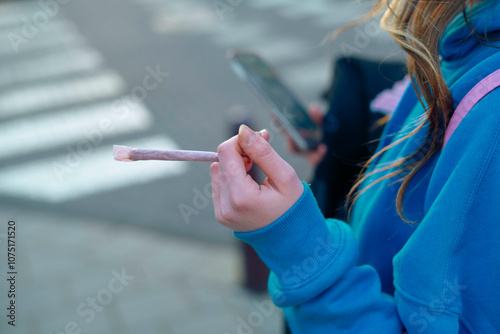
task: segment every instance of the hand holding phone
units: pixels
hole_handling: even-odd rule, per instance
[[[299,149],[293,140],[285,131],[281,131],[285,137],[287,145],[287,149],[291,152],[302,156],[306,158],[309,163],[312,167],[316,167],[324,158],[328,150],[327,145],[322,142],[316,149],[309,151],[304,151]],[[308,113],[311,118],[317,125],[321,127],[323,123],[324,113],[321,109],[317,104],[311,104],[308,109]]]

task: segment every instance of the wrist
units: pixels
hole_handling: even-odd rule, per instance
[[[278,219],[265,227],[251,232],[234,232],[234,236],[251,245],[270,269],[278,276],[283,278],[284,282],[291,285],[298,283],[303,277],[293,272],[294,266],[291,266],[289,260],[293,258],[293,262],[299,264],[311,261],[318,262],[318,268],[322,267],[322,262],[327,262],[339,247],[338,240],[332,239],[331,234],[309,186],[304,183],[304,191],[302,195],[292,207]]]

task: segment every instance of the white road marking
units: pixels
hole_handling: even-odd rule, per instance
[[[56,17],[50,20],[46,26],[37,28],[36,33],[32,31],[30,36],[23,35],[23,23],[19,18],[20,25],[16,26],[10,26],[0,29],[0,35],[4,36],[0,41],[0,55],[7,55],[14,56],[45,48],[65,46],[82,45],[85,40],[74,23],[64,18]]]
[[[0,118],[29,114],[104,99],[109,101],[59,111],[51,114],[15,118],[0,124],[0,147],[6,147],[0,153],[0,161],[37,151],[42,152],[48,149],[62,147],[60,155],[0,168],[0,194],[45,202],[59,203],[118,188],[155,181],[164,178],[177,176],[186,172],[190,163],[176,162],[155,162],[121,163],[113,160],[111,145],[100,146],[104,138],[126,133],[131,133],[149,128],[153,121],[150,111],[141,102],[124,106],[108,99],[119,97],[125,90],[125,81],[113,70],[95,71],[102,66],[103,58],[98,52],[85,46],[86,41],[73,23],[60,16],[53,18],[46,27],[41,27],[35,35],[19,45],[19,54],[26,55],[19,59],[7,35],[11,33],[20,33],[24,23],[21,18],[29,18],[40,9],[37,5],[0,4],[0,23],[0,35],[7,37],[0,40],[0,56],[8,56],[0,66],[0,85],[5,86],[0,95]],[[170,137],[156,136],[117,144],[141,147],[180,149]],[[77,73],[85,75],[27,86],[9,87],[16,84]],[[47,50],[46,53],[32,57],[31,51]]]
[[[275,36],[272,38],[268,33],[268,27],[260,23],[243,23],[233,26],[223,24],[215,26],[208,31],[212,34],[211,40],[225,48],[236,48],[240,47],[258,52],[260,54],[267,59],[274,62],[280,61],[284,61],[308,56],[308,52],[314,45],[300,39],[292,37]],[[318,48],[320,42],[318,40]]]
[[[0,169],[0,194],[2,195],[28,199],[45,202],[58,203],[74,200],[97,193],[135,185],[148,183],[162,179],[182,175],[188,170],[189,162],[173,162],[151,161],[126,163],[113,160],[112,146],[92,150],[89,155],[68,154],[29,162]],[[122,143],[116,143],[139,147],[170,149],[180,149],[171,138],[164,136],[158,136]]]
[[[79,78],[48,84],[17,89],[4,92],[0,97],[0,119],[4,117],[35,112],[44,109],[51,109],[72,104],[85,102],[103,98],[109,98],[118,96],[125,89],[125,84],[122,78],[115,72],[108,70],[97,75]]]
[[[290,84],[291,88],[304,100],[310,100],[306,97],[318,96],[316,95],[328,86],[331,75],[331,70],[329,61],[326,59],[320,59],[318,60],[309,62],[301,65],[288,66],[281,71],[283,77],[286,82]]]
[[[319,15],[311,21],[314,25],[320,28],[338,28],[346,25],[351,23],[360,18],[365,14],[369,12],[372,8],[371,4],[367,2],[350,2],[344,3],[332,4],[329,10],[325,11],[323,15]]]
[[[276,7],[286,6],[290,6],[290,0],[250,0],[248,2],[250,6],[261,9],[270,9]]]
[[[312,84],[318,85],[319,84],[326,84],[330,76],[330,69],[328,60],[322,58],[315,61],[310,61],[299,66],[289,66],[283,70],[283,76],[289,81],[298,86],[305,87],[309,86]]]
[[[201,7],[197,8],[196,7],[187,9],[174,11],[162,9],[154,13],[151,20],[151,27],[154,32],[164,34],[187,33],[196,33],[201,32],[209,28],[219,21],[218,20],[211,9]]]
[[[0,148],[0,160],[56,147],[81,141],[90,141],[94,146],[100,144],[103,139],[122,134],[147,129],[153,122],[150,111],[141,103],[129,106],[125,114],[122,109],[117,109],[113,101],[84,107],[70,109],[56,114],[40,115],[34,117],[17,119],[9,122],[0,123]]]
[[[7,62],[0,66],[0,85],[11,85],[16,83],[49,78],[67,74],[70,74],[94,70],[103,63],[103,58],[101,54],[95,50],[87,48],[77,48],[70,50],[65,50],[62,52],[52,53],[38,57],[34,59],[20,60],[11,63]]]
[[[248,41],[251,49],[262,55],[266,59],[274,63],[300,58],[305,58],[309,56],[309,53],[312,49],[311,44],[299,39],[284,37],[277,40],[262,38],[252,45],[252,41]]]
[[[66,34],[63,33],[59,34],[55,34],[50,38],[39,38],[35,37],[31,39],[27,40],[27,42],[19,46],[19,54],[24,54],[36,50],[52,48],[56,47],[61,48],[70,48],[85,45],[85,39],[79,34]],[[17,55],[15,52],[13,47],[10,42],[7,38],[0,39],[0,56],[11,56],[16,57]]]
[[[364,3],[358,1],[336,2],[328,0],[313,0],[292,2],[288,0],[253,0],[248,2],[249,5],[260,10],[266,10],[275,9],[277,14],[285,18],[296,20],[309,19],[312,24],[320,28],[338,28],[354,21],[366,13],[372,8],[372,4],[368,2]]]

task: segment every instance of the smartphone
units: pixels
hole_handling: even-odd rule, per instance
[[[255,53],[238,50],[231,50],[226,54],[231,67],[238,77],[245,82],[264,105],[276,118],[284,129],[290,136],[301,151],[311,151],[317,148],[321,142],[322,136],[321,128],[312,120],[303,106],[291,91],[283,83],[278,76],[274,69]]]

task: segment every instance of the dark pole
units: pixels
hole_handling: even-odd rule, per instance
[[[262,292],[267,291],[267,281],[270,271],[258,256],[252,247],[245,243],[241,242],[244,258],[244,286],[248,289],[255,292]],[[253,129],[250,115],[247,108],[243,106],[235,106],[229,110],[229,130],[231,137],[237,134],[241,124],[245,124]],[[248,173],[256,182],[261,182],[262,177],[260,177],[258,169],[254,166],[252,166]]]

